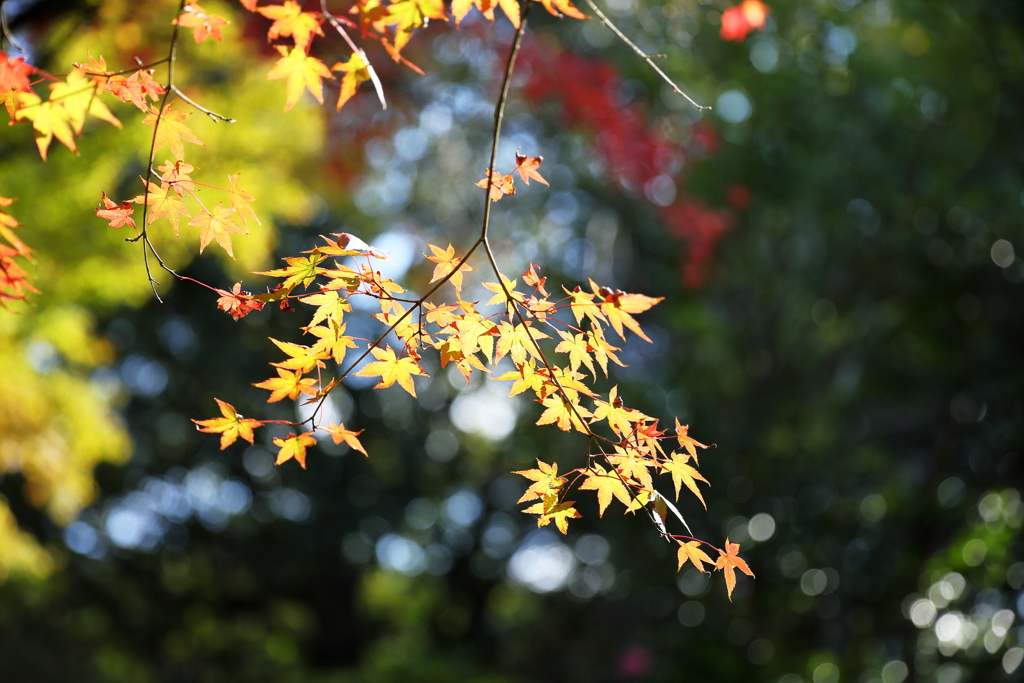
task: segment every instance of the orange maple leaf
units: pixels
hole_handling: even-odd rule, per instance
[[[521,15],[519,4],[514,0],[452,0],[451,10],[456,22],[457,27],[468,12],[474,6],[483,14],[488,21],[494,22],[494,9],[499,6],[504,12],[514,27],[518,29],[521,22]]]
[[[262,310],[265,304],[261,301],[254,300],[250,293],[241,291],[241,282],[237,282],[233,287],[231,291],[215,290],[222,295],[217,302],[217,307],[221,310],[227,312],[232,316],[233,320],[239,320],[253,310]]]
[[[135,221],[130,217],[135,210],[127,201],[119,205],[112,201],[102,192],[102,200],[104,204],[104,208],[98,208],[94,210],[97,216],[102,219],[110,221],[109,226],[116,229],[128,225],[132,227],[136,227]]]
[[[454,272],[449,281],[455,287],[457,295],[461,296],[463,273],[476,270],[463,262],[461,257],[455,255],[454,247],[449,243],[446,251],[430,243],[426,244],[434,254],[426,256],[427,259],[436,263],[430,282],[435,282]]]
[[[696,541],[685,542],[677,541],[679,545],[677,556],[678,566],[677,571],[681,570],[688,560],[700,571],[705,573],[704,563],[711,564],[714,562],[700,547],[702,542]]]
[[[293,458],[298,462],[304,470],[306,467],[306,448],[315,445],[316,441],[311,432],[297,435],[290,433],[287,438],[274,438],[273,443],[280,448],[275,464],[279,465]]]
[[[516,170],[527,185],[529,185],[530,177],[545,185],[550,185],[539,173],[537,169],[544,159],[541,156],[531,157],[521,155],[517,152],[515,156],[516,160]]]
[[[200,254],[213,239],[234,259],[230,234],[246,234],[246,230],[229,218],[235,213],[235,209],[223,207],[220,201],[212,211],[203,210],[189,222],[189,225],[200,227]]]
[[[256,9],[259,14],[274,21],[269,30],[267,36],[269,40],[290,36],[294,39],[296,48],[307,50],[314,34],[323,36],[318,13],[308,12],[303,12],[301,5],[293,0],[287,0],[283,5],[273,5]]]
[[[331,435],[335,444],[339,444],[343,441],[350,447],[364,454],[364,456],[368,456],[368,454],[357,437],[365,430],[355,431],[346,430],[343,423],[336,425],[332,422],[328,427],[321,428]]]
[[[323,95],[322,78],[335,79],[325,64],[318,59],[308,56],[305,47],[297,46],[290,52],[282,46],[276,46],[282,56],[267,75],[268,80],[287,78],[285,111],[290,110],[298,101],[302,94],[304,89],[308,89],[320,104],[323,104]]]
[[[699,462],[696,448],[708,449],[708,446],[696,441],[688,435],[689,426],[680,424],[678,418],[675,418],[675,424],[678,442],[684,448],[699,466]]]
[[[555,16],[560,16],[563,14],[570,17],[578,19],[586,19],[587,17],[583,14],[574,6],[570,0],[540,0],[549,13]]]
[[[745,561],[737,555],[741,544],[730,543],[728,537],[725,544],[726,551],[719,550],[720,554],[715,563],[715,568],[723,570],[726,582],[729,600],[731,601],[731,596],[736,583],[735,569],[738,569],[749,576],[754,578],[754,574],[750,569]]]
[[[229,23],[224,18],[214,14],[209,14],[194,2],[188,2],[183,9],[183,13],[171,23],[193,29],[195,42],[201,43],[210,37],[219,42],[223,41],[221,27]]]
[[[515,195],[514,178],[510,175],[502,175],[487,169],[484,174],[489,174],[491,178],[490,197],[491,201],[498,201],[503,195]],[[488,185],[487,175],[483,179],[477,182],[475,186],[486,188]]]
[[[253,419],[247,419],[238,413],[232,405],[215,398],[223,417],[192,421],[198,425],[197,429],[202,432],[221,434],[220,445],[221,450],[225,449],[240,437],[252,444],[254,440],[253,429],[261,426],[260,421]]]

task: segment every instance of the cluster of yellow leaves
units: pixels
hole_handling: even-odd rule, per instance
[[[356,47],[344,31],[343,24],[358,28],[362,38],[376,40],[392,58],[421,73],[418,67],[407,61],[401,54],[416,30],[426,28],[431,20],[440,21],[454,20],[456,28],[474,6],[489,21],[494,22],[494,10],[500,7],[512,24],[518,29],[522,20],[518,0],[453,0],[449,9],[442,0],[358,0],[348,13],[353,17],[337,17],[320,12],[306,12],[298,1],[287,0],[282,4],[258,6],[259,0],[239,0],[244,7],[273,21],[267,32],[267,40],[274,43],[281,57],[268,74],[267,79],[286,79],[285,111],[291,109],[306,91],[323,105],[323,80],[335,80],[332,71],[342,73],[337,106],[338,111],[353,96],[361,83],[371,79],[372,69],[364,52]],[[350,58],[331,67],[311,54],[314,36],[324,36],[323,25],[328,19],[354,48]],[[220,41],[220,26],[225,23],[221,17],[206,14],[194,0],[188,0],[186,9],[175,23],[194,28],[196,42],[202,42],[209,35]],[[568,0],[540,0],[547,11],[556,16],[567,16],[579,19],[587,18]]]

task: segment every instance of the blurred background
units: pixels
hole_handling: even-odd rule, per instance
[[[215,415],[215,395],[250,417],[293,419],[301,411],[252,387],[279,355],[265,337],[298,341],[299,314],[264,311],[233,323],[202,287],[164,281],[162,305],[151,296],[138,249],[93,216],[101,190],[118,199],[135,195],[151,132],[122,107],[123,132],[99,123],[85,132],[78,157],[55,145],[44,165],[24,124],[0,136],[0,190],[36,255],[33,304],[0,314],[0,675],[3,681],[763,681],[797,683],[1018,680],[1024,668],[1024,547],[1021,542],[1024,355],[1024,86],[1024,4],[991,0],[770,0],[764,27],[737,31],[736,10],[717,0],[608,0],[604,11],[708,112],[693,109],[598,21],[560,20],[534,7],[511,94],[497,170],[510,172],[515,151],[542,156],[550,188],[533,184],[495,205],[492,232],[506,275],[539,263],[550,283],[597,283],[666,298],[641,320],[653,343],[631,340],[612,379],[628,404],[669,422],[676,415],[699,441],[717,444],[700,461],[710,483],[707,514],[690,499],[682,508],[698,537],[739,542],[757,580],[741,576],[730,604],[721,577],[675,570],[674,554],[643,518],[598,515],[587,497],[567,537],[540,528],[515,505],[526,481],[508,473],[541,460],[576,467],[581,438],[533,426],[539,407],[427,364],[433,378],[418,384],[419,399],[353,381],[332,395],[331,412],[363,433],[369,459],[322,440],[307,465],[273,467],[272,428],[223,452],[189,420]],[[178,79],[204,105],[239,120],[230,126],[193,115],[189,123],[208,147],[189,149],[189,159],[210,182],[240,171],[264,225],[235,240],[236,262],[217,252],[197,258],[195,227],[155,236],[171,265],[215,287],[261,290],[270,280],[249,275],[315,244],[319,234],[346,230],[389,252],[384,273],[421,292],[433,268],[421,256],[427,242],[465,249],[478,231],[494,101],[513,29],[502,16],[491,26],[474,10],[458,30],[435,21],[404,52],[426,75],[395,65],[375,43],[366,45],[389,98],[384,112],[367,83],[339,114],[305,98],[285,116],[283,83],[264,80],[277,54],[264,42],[269,20],[212,0],[203,7],[231,18],[223,44],[182,42]],[[118,69],[162,56],[177,2],[6,0],[9,28],[32,62],[58,74],[90,52]],[[352,314],[348,332],[371,337],[377,322]],[[325,61],[348,56],[343,42],[319,40]]]

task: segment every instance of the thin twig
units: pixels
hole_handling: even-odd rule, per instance
[[[609,28],[638,55],[647,62],[652,69],[661,76],[663,80],[671,86],[673,90],[681,95],[694,107],[702,111],[711,109],[711,107],[706,105],[700,105],[687,94],[668,76],[653,62],[652,58],[643,51],[624,34],[618,28],[595,4],[592,0],[584,0],[605,25]]]
[[[383,109],[387,110],[387,105],[382,84],[371,63],[363,50],[357,46],[335,16],[327,10],[326,4],[326,0],[321,0],[321,13],[332,25],[339,33],[347,43],[354,53],[358,54],[367,65],[367,69],[374,86]]]
[[[215,123],[219,120],[229,123],[235,123],[236,120],[216,113],[200,105],[188,97],[175,85],[171,85],[170,88],[180,98],[198,110],[210,117]]]

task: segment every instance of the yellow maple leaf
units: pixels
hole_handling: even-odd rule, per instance
[[[709,483],[696,469],[686,463],[690,456],[677,453],[673,453],[670,460],[661,461],[661,465],[664,472],[671,473],[676,493],[677,501],[681,486],[684,482],[688,489],[697,496],[707,510],[707,506],[698,488],[696,480]]]
[[[286,438],[274,438],[273,443],[280,448],[275,464],[279,465],[293,458],[298,462],[304,470],[306,467],[306,448],[315,445],[316,441],[313,437],[311,432],[297,435],[291,434]]]
[[[390,387],[396,382],[412,396],[416,397],[412,375],[427,376],[416,360],[410,356],[398,358],[392,348],[373,348],[370,353],[379,360],[369,363],[353,376],[370,377],[379,376],[382,380],[373,388],[377,389]]]
[[[207,433],[217,433],[221,434],[220,449],[223,450],[236,441],[239,436],[251,444],[255,441],[253,429],[262,425],[256,419],[245,419],[242,415],[238,414],[232,405],[215,398],[223,417],[204,420],[191,420],[197,424],[199,431]]]
[[[290,357],[286,361],[270,364],[274,367],[291,370],[296,370],[302,373],[308,373],[317,368],[322,368],[326,366],[320,359],[326,357],[326,353],[322,350],[315,347],[304,346],[287,342],[282,342],[272,338],[268,338]]]
[[[613,497],[617,499],[628,507],[631,502],[632,496],[624,483],[622,477],[615,473],[606,472],[601,466],[595,463],[586,472],[586,480],[579,486],[580,490],[596,490],[599,506],[599,516],[602,517]]]
[[[339,111],[354,94],[361,83],[370,79],[369,64],[361,54],[354,52],[346,63],[339,62],[331,67],[331,71],[339,71],[345,74],[342,78],[340,92],[337,107]]]
[[[304,89],[308,89],[320,104],[323,104],[323,93],[322,78],[335,79],[325,64],[318,59],[308,56],[304,47],[298,46],[292,49],[290,53],[283,46],[276,46],[282,56],[267,75],[268,80],[287,78],[285,111],[288,111],[297,103]]]
[[[516,502],[520,503],[540,498],[557,493],[566,482],[565,478],[557,474],[557,463],[548,464],[537,459],[538,468],[511,472],[536,482],[529,486],[522,497]]]
[[[303,378],[302,373],[298,371],[292,372],[277,368],[278,377],[268,379],[260,383],[253,384],[253,386],[270,390],[272,393],[267,402],[276,402],[285,398],[296,399],[300,393],[315,396],[317,392],[314,387],[316,380],[312,378]]]
[[[522,511],[525,513],[538,515],[538,527],[543,527],[554,521],[560,532],[567,535],[568,519],[581,518],[580,514],[573,506],[575,501],[558,502],[556,495],[545,496],[544,500]]]
[[[203,146],[205,145],[184,122],[193,113],[172,111],[173,103],[169,103],[164,109],[162,114],[155,108],[150,108],[149,113],[142,121],[143,125],[156,126],[155,141],[153,149],[155,151],[167,145],[176,160],[182,160],[184,156],[183,141]],[[159,116],[159,124],[156,123]]]
[[[573,428],[585,434],[590,433],[581,418],[591,417],[591,413],[578,404],[572,404],[560,395],[551,395],[540,401],[546,409],[536,423],[538,425],[550,424],[555,423],[562,431],[568,431]]]
[[[20,101],[20,108],[16,110],[14,117],[15,121],[32,120],[37,147],[44,162],[47,157],[48,148],[54,136],[71,151],[77,154],[77,149],[68,114],[59,101],[53,102],[49,101],[44,102],[34,93],[18,93]]]

